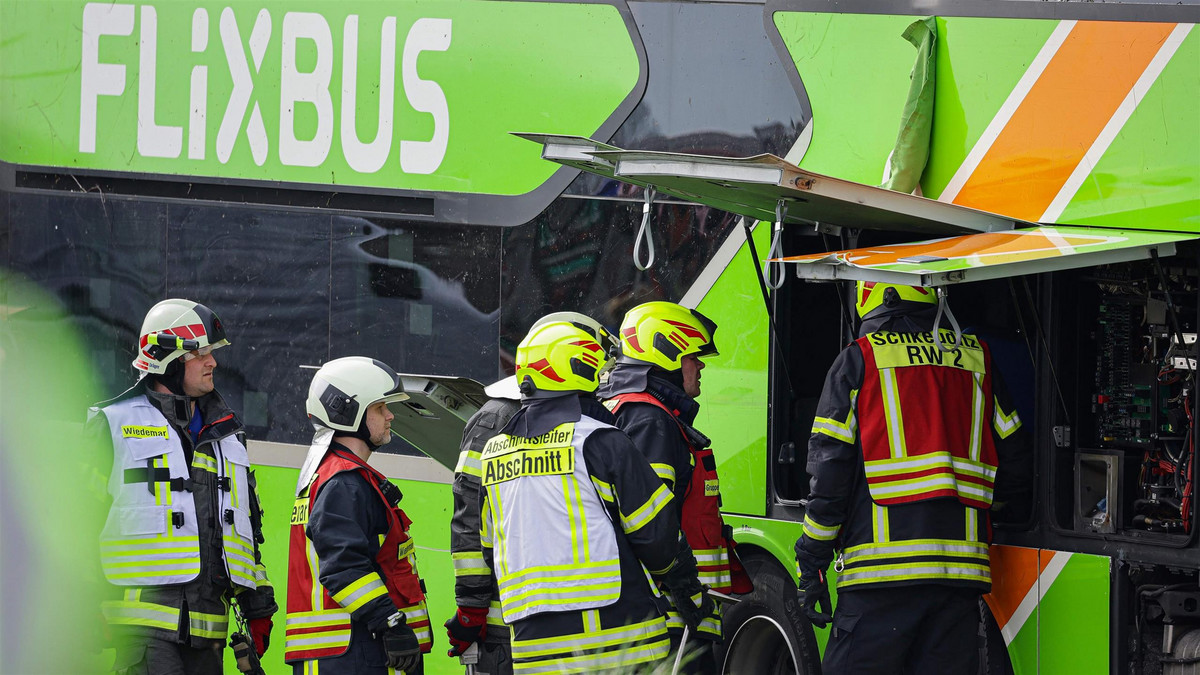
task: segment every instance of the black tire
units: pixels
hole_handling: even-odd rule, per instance
[[[774,558],[764,553],[750,553],[742,556],[741,560],[754,585],[754,592],[739,597],[741,601],[726,610],[723,619],[723,630],[726,640],[717,653],[718,664],[725,660],[726,649],[732,647],[735,658],[748,653],[753,653],[754,662],[726,664],[726,672],[737,675],[821,675],[820,656],[812,625],[802,613],[796,598],[796,585],[792,578]],[[794,646],[796,661],[794,668],[789,651],[780,638],[777,645],[760,646],[751,650],[739,649],[730,643],[739,638],[739,630],[748,622],[755,621],[755,625],[769,625],[762,619],[768,619],[785,633],[788,641]]]
[[[979,675],[1013,675],[1014,672],[1003,636],[989,606],[980,598],[979,603],[981,620],[979,634],[979,642],[980,658]]]

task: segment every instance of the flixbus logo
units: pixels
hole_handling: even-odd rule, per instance
[[[360,16],[349,14],[335,27],[320,13],[291,11],[275,14],[262,8],[250,22],[240,21],[228,5],[214,15],[201,6],[192,12],[190,25],[161,25],[155,5],[90,3],[83,8],[78,151],[96,153],[98,131],[107,128],[99,113],[100,97],[135,98],[137,109],[136,152],[142,157],[179,158],[202,160],[212,151],[223,165],[229,162],[239,138],[245,138],[254,164],[262,166],[273,151],[282,165],[312,167],[326,163],[336,134],[344,161],[356,172],[373,173],[381,169],[396,147],[401,172],[427,175],[436,171],[445,157],[451,122],[447,98],[438,82],[420,77],[416,63],[423,52],[445,52],[451,47],[453,21],[445,18],[419,18],[403,28],[395,16],[386,16],[374,26],[360,26]],[[188,35],[193,56],[219,51],[233,88],[226,100],[210,100],[210,65],[160,60],[159,32]],[[160,69],[169,79],[184,78],[189,84],[186,123],[168,123],[159,114],[157,85]],[[395,91],[400,90],[413,110],[433,116],[432,138],[421,140],[395,125]],[[131,79],[128,64],[108,60],[100,54],[106,36],[131,36],[138,25],[138,67]],[[377,54],[378,84],[370,93],[359,89],[360,42],[373,41],[367,52]],[[374,132],[360,137],[359,107],[369,96],[378,107]],[[265,118],[259,99],[265,92],[278,94],[277,118]],[[279,67],[276,73],[264,73],[264,60],[271,49],[277,52]],[[305,105],[315,124],[302,131],[296,120]],[[220,121],[215,139],[208,138],[208,117],[215,113]],[[335,69],[342,75],[340,88],[332,86]],[[340,50],[334,46],[334,30],[342,36]]]
[[[312,0],[89,2],[82,0],[3,0],[0,47],[0,160],[14,165],[188,177],[189,182],[273,181],[332,191],[344,186],[373,190],[454,193],[463,197],[433,215],[440,220],[519,224],[539,213],[572,178],[541,158],[538,146],[510,134],[515,131],[608,137],[628,115],[645,89],[644,52],[624,0],[553,1],[477,0],[347,0],[335,3]]]

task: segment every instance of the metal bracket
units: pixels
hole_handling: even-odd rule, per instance
[[[1070,447],[1071,443],[1071,427],[1068,425],[1061,425],[1059,426],[1054,426],[1052,430],[1055,446],[1061,448]]]

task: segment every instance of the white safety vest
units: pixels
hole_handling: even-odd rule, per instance
[[[103,408],[109,426],[114,450],[114,463],[108,489],[114,500],[101,536],[101,557],[104,573],[110,583],[125,586],[151,586],[184,583],[196,578],[200,571],[198,524],[193,493],[164,479],[187,480],[191,475],[182,444],[165,416],[142,395]],[[234,434],[210,444],[212,456],[197,452],[193,463],[196,469],[214,473],[218,479],[213,487],[220,502],[216,516],[221,528],[224,562],[233,583],[251,589],[256,587],[254,540],[250,516],[249,465],[247,450]],[[155,472],[141,475],[154,477],[152,492],[146,480],[125,481],[127,470]],[[222,478],[228,478],[228,491],[219,487]]]
[[[537,438],[498,435],[490,440],[480,454],[481,483],[487,488],[488,506],[483,527],[490,531],[504,621],[509,623],[544,612],[593,609],[615,603],[619,597],[621,585],[620,561],[614,528],[593,485],[582,450],[587,437],[597,429],[612,427],[585,416],[577,422],[563,424]]]

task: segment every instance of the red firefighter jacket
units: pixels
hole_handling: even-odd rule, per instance
[[[336,442],[321,462],[307,490],[301,493],[294,506],[290,539],[285,658],[287,662],[341,656],[349,646],[351,632],[376,627],[397,609],[404,613],[407,625],[415,631],[424,653],[432,649],[432,636],[423,587],[416,570],[414,544],[407,531],[411,521],[388,494],[394,490],[386,478]]]

